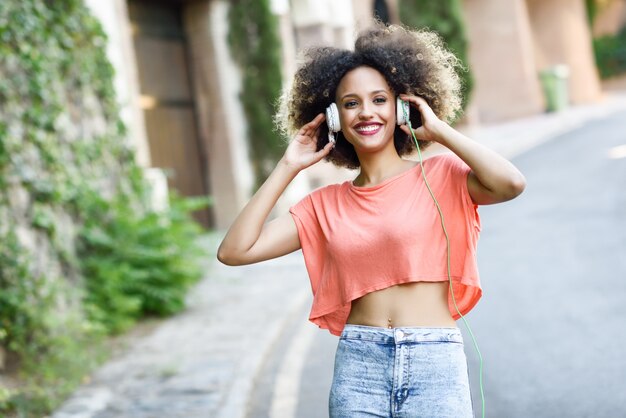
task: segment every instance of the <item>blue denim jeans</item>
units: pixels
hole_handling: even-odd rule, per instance
[[[334,375],[330,395],[329,406],[330,418],[387,417],[417,418],[436,417],[473,418],[466,358],[461,333],[458,328],[439,328],[403,327],[390,329],[347,324],[342,332],[336,353]]]

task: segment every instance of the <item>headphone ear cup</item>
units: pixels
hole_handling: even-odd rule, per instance
[[[328,125],[330,132],[338,132],[341,130],[340,127],[339,114],[338,109],[335,103],[331,103],[326,110],[326,121]]]
[[[410,118],[410,107],[408,102],[400,99],[398,96],[396,103],[397,123],[399,125],[407,125]]]
[[[339,114],[338,109],[335,103],[331,103],[326,110],[326,120],[328,127],[328,138],[330,143],[337,143],[334,135],[335,132],[339,132],[341,130],[339,118]]]

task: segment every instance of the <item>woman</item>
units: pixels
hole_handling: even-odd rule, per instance
[[[218,249],[218,259],[228,265],[244,265],[274,258],[302,249],[314,296],[310,320],[340,337],[336,356],[334,377],[330,397],[331,417],[381,416],[432,417],[471,417],[472,409],[463,342],[455,320],[475,306],[481,294],[475,254],[480,226],[476,205],[493,204],[513,199],[525,189],[525,178],[510,162],[451,128],[445,121],[453,118],[460,109],[460,83],[455,71],[458,62],[434,33],[378,25],[357,37],[354,51],[325,48],[310,49],[295,76],[291,91],[282,98],[281,126],[294,137],[276,168],[235,220]],[[300,171],[324,158],[342,167],[360,169],[354,180],[317,189],[292,207],[289,212],[265,224],[266,218],[287,186]],[[402,158],[435,141],[452,151],[418,162]],[[397,124],[397,98],[410,103],[412,127]],[[338,114],[329,113],[326,124],[324,112],[334,101]],[[329,132],[328,124],[337,126],[338,132]]]

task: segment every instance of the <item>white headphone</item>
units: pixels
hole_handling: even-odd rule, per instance
[[[330,144],[336,142],[334,135],[335,132],[339,132],[341,130],[339,118],[339,114],[338,109],[334,102],[327,107],[326,112],[326,120],[328,127],[328,135]]]
[[[328,132],[329,142],[334,143],[336,142],[334,134],[335,132],[339,132],[341,129],[338,109],[336,103],[331,103],[326,110],[326,120],[328,127]],[[396,119],[398,125],[404,125],[408,123],[410,114],[410,107],[407,101],[402,100],[398,97],[396,101]]]

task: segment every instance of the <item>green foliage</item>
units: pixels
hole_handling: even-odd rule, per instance
[[[467,107],[473,86],[473,81],[468,62],[468,45],[462,9],[461,0],[440,0],[436,1],[426,0],[399,0],[399,6],[400,16],[403,23],[410,27],[419,28],[428,28],[438,33],[444,40],[449,48],[461,61],[467,70],[460,73],[463,85],[463,109]]]
[[[102,336],[92,325],[78,316],[64,317],[57,314],[56,309],[57,297],[63,293],[68,293],[68,289],[61,289],[62,281],[56,281],[52,283],[43,276],[34,275],[31,269],[26,249],[22,247],[12,231],[1,237],[3,244],[0,248],[0,328],[0,343],[20,356],[20,366],[23,383],[19,390],[0,389],[0,412],[18,412],[23,416],[39,417],[50,411],[57,403],[71,392],[87,371],[100,362],[104,353],[99,349]]]
[[[591,28],[593,28],[594,23],[597,16],[613,3],[617,1],[622,1],[620,0],[585,0],[586,11],[587,13],[588,22]]]
[[[118,199],[113,206],[93,195],[92,211],[81,234],[82,242],[80,253],[87,283],[86,309],[91,320],[99,324],[110,334],[123,331],[133,324],[139,317],[147,315],[170,315],[183,309],[186,291],[201,275],[200,259],[204,252],[195,242],[201,228],[189,219],[189,212],[207,206],[208,199],[183,199],[173,196],[170,201],[170,209],[165,213],[153,212],[140,215],[122,199]]]
[[[605,36],[593,40],[593,46],[595,55],[596,63],[600,73],[601,78],[605,79],[626,73],[626,28],[623,28],[618,34]]]
[[[268,0],[232,0],[230,4],[228,37],[232,54],[244,72],[241,97],[248,125],[248,134],[252,163],[258,187],[267,178],[284,150],[284,145],[279,135],[275,133],[273,125],[274,106],[279,96],[282,84],[281,73],[280,44],[278,36],[277,19],[271,12]]]
[[[597,4],[597,0],[585,0],[585,3],[588,21],[590,27],[593,27],[593,24],[595,20],[595,18],[597,14],[598,5]]]
[[[126,130],[120,119],[112,81],[113,69],[105,54],[106,37],[97,20],[90,15],[82,0],[22,0],[0,2],[0,243],[0,344],[18,361],[20,386],[15,389],[0,388],[0,415],[13,414],[22,417],[43,417],[66,396],[104,356],[101,342],[107,333],[122,331],[143,315],[167,315],[183,308],[185,292],[201,275],[198,241],[200,229],[189,217],[189,212],[208,202],[173,197],[169,209],[159,213],[150,209],[150,192],[126,137]]]

